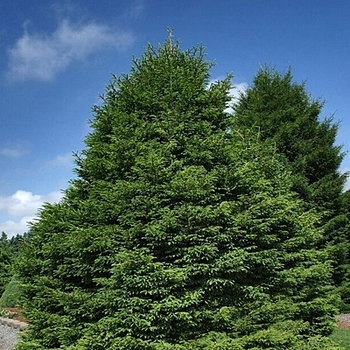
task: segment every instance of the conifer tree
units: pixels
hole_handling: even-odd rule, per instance
[[[320,119],[322,108],[324,103],[319,100],[313,100],[306,90],[305,84],[294,83],[291,69],[282,74],[273,69],[267,67],[259,70],[255,77],[252,85],[240,97],[238,102],[234,107],[234,127],[240,127],[252,128],[261,134],[261,139],[274,144],[278,153],[283,154],[292,171],[293,177],[293,188],[305,203],[308,209],[316,209],[322,217],[320,224],[322,225],[325,233],[323,244],[328,246],[334,261],[332,278],[336,286],[341,288],[344,302],[343,308],[348,308],[346,300],[350,299],[350,289],[340,287],[346,282],[349,267],[350,233],[345,228],[348,224],[348,219],[342,212],[342,206],[341,197],[347,175],[340,173],[339,167],[344,155],[341,151],[341,147],[335,144],[339,124],[333,123],[332,118]]]
[[[12,265],[14,257],[14,251],[10,243],[6,234],[6,233],[2,232],[0,239],[0,298],[4,291],[7,284],[9,283],[12,276]]]
[[[39,220],[32,226],[30,244],[23,247],[17,264],[26,300],[24,308],[31,325],[18,346],[18,350],[66,349],[70,350],[203,349],[335,349],[325,337],[333,330],[334,302],[329,292],[330,266],[326,250],[315,248],[322,237],[322,231],[316,228],[318,217],[304,208],[291,189],[292,183],[290,175],[274,150],[260,141],[257,134],[230,129],[230,116],[224,112],[230,87],[230,77],[209,86],[211,64],[205,60],[202,46],[183,52],[170,38],[159,48],[149,46],[141,58],[133,62],[130,75],[115,77],[107,89],[102,106],[95,107],[91,133],[86,138],[86,148],[77,159],[77,179],[73,180],[60,203],[44,205],[40,213]]]
[[[343,266],[341,266],[341,270],[338,272],[338,276],[342,278],[342,282],[339,288],[343,299],[344,311],[348,312],[350,309],[350,267],[349,250],[347,250],[343,253],[347,258]],[[343,219],[343,226],[338,230],[346,237],[350,237],[350,189],[341,194],[341,213],[340,215]]]

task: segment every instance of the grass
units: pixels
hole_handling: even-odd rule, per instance
[[[334,341],[338,343],[346,350],[350,350],[350,329],[336,329],[330,338]]]

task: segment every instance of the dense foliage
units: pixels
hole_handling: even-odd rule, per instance
[[[15,267],[14,267],[20,246],[25,242],[29,240],[30,233],[25,233],[22,235],[17,234],[16,236],[9,238],[5,232],[2,232],[0,240],[0,307],[13,307],[18,305],[20,296],[19,290],[19,286],[17,282],[17,278],[15,274]]]
[[[19,272],[26,300],[24,308],[31,325],[18,346],[18,350],[68,349],[72,350],[201,349],[334,349],[325,337],[332,331],[335,299],[329,282],[331,270],[326,249],[317,249],[324,233],[318,226],[319,216],[311,210],[305,210],[304,203],[292,192],[293,180],[288,169],[274,149],[260,140],[256,133],[232,128],[230,115],[224,112],[230,87],[230,77],[209,86],[211,64],[204,59],[203,49],[199,47],[184,52],[169,39],[157,49],[149,46],[141,59],[134,61],[130,74],[113,80],[107,89],[103,105],[94,108],[93,131],[86,137],[86,148],[77,159],[77,178],[73,181],[59,204],[47,204],[42,208],[38,222],[33,225],[31,243],[24,246],[18,260]]]
[[[325,210],[327,215],[324,220],[338,214],[340,198],[346,177],[338,172],[343,156],[340,146],[334,145],[338,128],[338,124],[332,122],[331,118],[320,120],[323,103],[319,100],[312,100],[307,92],[304,84],[294,83],[292,74],[290,70],[283,74],[269,68],[264,68],[259,70],[254,79],[253,85],[244,92],[235,106],[234,117],[235,125],[252,128],[260,132],[262,140],[271,140],[275,143],[277,151],[285,156],[292,165],[294,188],[300,195],[302,199],[312,203],[312,207]]]
[[[20,287],[18,279],[16,275],[13,275],[10,280],[6,286],[4,291],[0,299],[0,307],[9,308],[15,308],[19,306],[21,301],[21,296]]]
[[[343,298],[343,304],[345,305],[344,309],[349,312],[350,308],[350,263],[349,258],[344,265],[342,269],[342,273],[343,280],[341,284],[340,283],[340,288],[341,294]],[[345,191],[347,192],[342,193],[341,198],[341,214],[344,219],[344,224],[339,231],[348,237],[350,236],[350,190]],[[349,254],[349,250],[345,253]]]
[[[306,208],[311,208],[318,211],[321,216],[321,222],[324,232],[323,246],[328,246],[333,260],[332,273],[332,278],[336,286],[341,289],[345,309],[349,307],[348,302],[350,298],[350,289],[346,288],[349,272],[350,231],[346,228],[349,224],[349,218],[343,213],[341,196],[347,176],[340,173],[339,167],[343,158],[341,147],[335,144],[338,126],[331,118],[321,120],[321,114],[323,103],[319,100],[313,100],[306,91],[305,85],[293,82],[293,77],[290,70],[283,74],[269,68],[261,68],[254,79],[253,85],[246,90],[241,96],[234,108],[234,126],[252,128],[259,132],[262,140],[274,144],[277,152],[283,154],[292,171],[293,188],[304,201]]]
[[[11,244],[6,234],[7,233],[2,232],[0,239],[0,298],[4,291],[6,286],[9,282],[12,276],[12,265],[14,257],[14,248]]]

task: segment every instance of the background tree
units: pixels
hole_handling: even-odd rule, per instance
[[[103,105],[94,108],[95,116],[91,123],[92,131],[85,140],[87,147],[77,159],[77,179],[73,180],[60,204],[45,204],[40,213],[39,221],[32,226],[30,244],[24,246],[18,261],[20,278],[24,286],[25,311],[31,325],[18,346],[18,350],[49,349],[89,350],[158,349],[333,349],[325,337],[332,331],[334,311],[329,282],[330,267],[326,250],[316,248],[323,232],[315,227],[318,219],[314,213],[305,211],[302,204],[291,190],[291,177],[276,153],[248,131],[230,130],[230,116],[224,112],[228,98],[230,77],[209,86],[211,64],[205,60],[202,46],[184,52],[170,39],[158,48],[149,46],[141,59],[134,61],[129,75],[113,79],[106,91]]]
[[[19,250],[21,245],[26,242],[28,242],[31,236],[31,235],[30,231],[29,231],[22,234],[18,234],[14,236],[9,239],[9,243],[13,249],[14,251],[15,256],[17,256]]]
[[[341,294],[343,298],[343,302],[347,310],[349,310],[350,300],[350,292],[349,294],[350,286],[350,264],[349,259],[345,261],[344,267],[343,265],[340,273],[344,274],[340,276],[343,276],[343,281],[340,287]],[[344,225],[340,229],[345,237],[350,235],[350,190],[345,191],[347,192],[342,193],[341,200],[341,214],[344,219]],[[349,254],[349,251],[346,251],[346,254]]]
[[[0,239],[0,298],[4,291],[6,286],[9,282],[12,276],[12,265],[14,257],[14,250],[9,241],[7,237],[6,233],[2,232]]]
[[[325,232],[323,244],[329,246],[334,261],[332,278],[335,284],[342,289],[343,301],[350,299],[350,290],[340,286],[346,282],[348,273],[350,242],[349,231],[344,229],[348,224],[348,218],[342,212],[342,204],[341,197],[347,175],[340,173],[339,167],[344,155],[341,151],[341,147],[335,144],[339,124],[333,123],[332,118],[320,120],[323,103],[319,100],[313,100],[307,92],[304,84],[295,83],[290,69],[284,75],[270,68],[262,68],[257,73],[251,86],[242,94],[234,108],[234,128],[252,128],[260,133],[261,139],[274,144],[278,153],[283,154],[292,171],[293,177],[293,188],[305,202],[307,209],[316,209],[322,216],[321,224]],[[345,303],[342,308],[350,307]]]
[[[30,236],[30,233],[25,233],[22,235],[18,234],[8,239],[7,234],[3,232],[0,239],[0,307],[15,307],[19,306],[20,302],[20,288],[16,274],[16,261],[20,247],[24,242],[27,242]]]

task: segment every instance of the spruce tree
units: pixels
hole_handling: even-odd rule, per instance
[[[276,146],[277,151],[283,154],[291,165],[294,177],[294,188],[299,194],[302,199],[312,203],[313,207],[326,211],[326,218],[339,214],[339,203],[346,177],[338,172],[344,155],[341,151],[341,147],[335,144],[339,124],[333,122],[332,118],[320,119],[321,114],[324,103],[320,100],[313,100],[307,91],[304,83],[299,84],[294,82],[291,70],[290,69],[284,75],[269,67],[260,69],[254,78],[252,86],[242,93],[237,103],[234,107],[234,115],[235,125],[257,129],[263,140],[271,140]]]
[[[343,299],[344,311],[350,311],[350,266],[349,249],[345,250],[343,254],[347,257],[339,272],[340,277],[342,277],[342,282],[339,288]],[[343,219],[343,223],[342,228],[337,229],[342,233],[343,237],[347,237],[350,242],[350,189],[341,194],[341,213],[340,215]]]
[[[6,233],[2,232],[0,239],[0,298],[1,296],[5,290],[6,285],[10,282],[12,275],[12,266],[14,258],[14,250],[10,243],[6,234]]]
[[[46,204],[41,210],[38,221],[32,226],[30,243],[23,246],[18,261],[18,268],[24,291],[24,310],[31,325],[18,346],[19,350],[67,349],[71,350],[204,349],[335,349],[324,336],[329,335],[333,328],[334,302],[329,291],[330,264],[325,249],[315,250],[324,233],[317,226],[318,216],[311,211],[306,211],[291,189],[292,178],[274,149],[260,141],[258,135],[247,131],[232,130],[229,116],[225,111],[231,78],[209,85],[211,63],[206,61],[202,46],[184,52],[170,39],[157,48],[149,46],[142,57],[134,61],[129,75],[114,78],[106,90],[103,105],[94,108],[92,131],[86,138],[86,148],[77,158],[77,178],[73,181],[59,204]]]
[[[335,143],[339,124],[333,122],[332,118],[321,119],[321,114],[324,102],[312,99],[308,93],[304,83],[300,84],[294,82],[291,70],[282,74],[273,69],[266,67],[260,69],[256,75],[252,85],[242,94],[234,108],[234,128],[252,128],[259,132],[262,140],[274,144],[277,152],[282,154],[291,168],[293,176],[293,189],[305,203],[306,209],[316,209],[322,217],[321,221],[325,234],[322,246],[327,246],[331,251],[333,261],[333,281],[342,291],[344,304],[342,308],[348,308],[346,300],[350,299],[350,289],[344,288],[348,274],[350,242],[349,232],[345,228],[348,224],[348,219],[342,212],[342,206],[341,197],[347,175],[340,173],[339,167],[344,156],[340,147]]]

